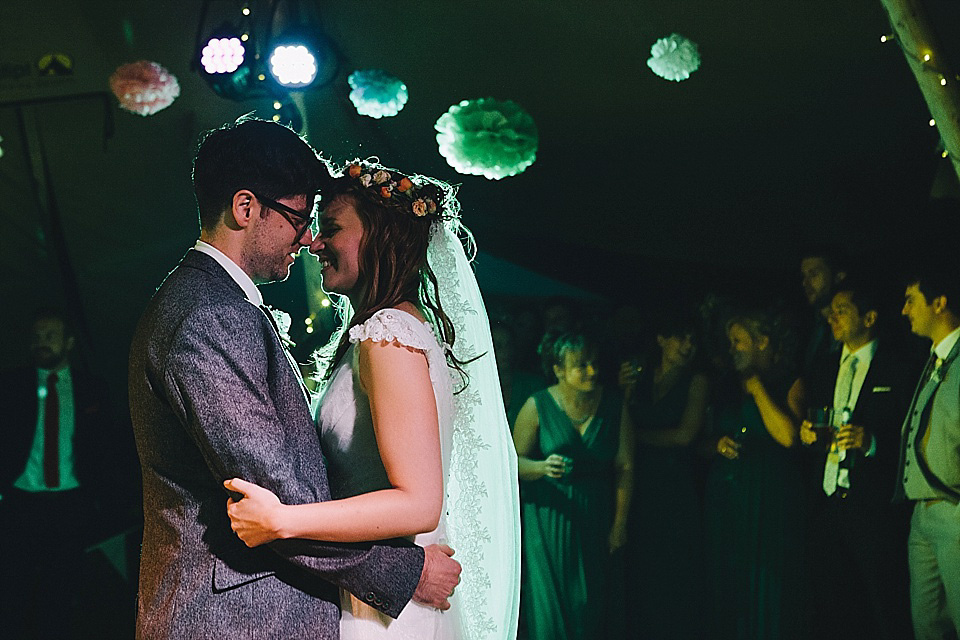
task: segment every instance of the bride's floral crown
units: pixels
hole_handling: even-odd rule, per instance
[[[439,215],[442,197],[440,191],[435,185],[428,183],[418,187],[411,179],[398,173],[393,173],[377,166],[365,166],[355,162],[347,165],[344,171],[344,175],[356,180],[363,188],[371,190],[380,197],[386,200],[390,200],[403,208],[408,210],[418,217]]]

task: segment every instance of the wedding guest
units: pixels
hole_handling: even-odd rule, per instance
[[[845,606],[820,607],[811,619],[813,637],[839,640],[860,635],[873,638],[901,639],[910,637],[906,558],[902,551],[906,542],[907,515],[902,505],[891,504],[892,489],[895,485],[900,428],[915,378],[910,362],[887,340],[878,337],[881,315],[880,295],[867,282],[848,277],[836,286],[828,318],[834,339],[843,344],[840,355],[808,380],[812,406],[825,408],[815,425],[810,419],[801,422],[800,438],[817,460],[808,481],[816,496],[808,520],[808,566],[811,570],[810,592],[817,591],[817,599],[842,600]]]
[[[695,321],[679,313],[665,313],[656,322],[656,347],[645,360],[650,364],[637,374],[632,362],[624,362],[620,376],[628,380],[629,409],[637,441],[628,551],[630,573],[637,579],[629,605],[632,614],[628,623],[633,629],[632,637],[667,639],[700,637],[700,617],[688,615],[703,605],[702,581],[702,507],[695,478],[692,444],[703,428],[709,399],[709,380],[693,365],[697,351]]]
[[[908,543],[911,607],[914,630],[918,640],[956,637],[960,631],[960,520],[957,516],[960,502],[960,321],[960,282],[957,278],[958,262],[954,254],[948,252],[929,256],[913,276],[908,278],[902,314],[908,318],[912,333],[932,341],[929,360],[919,380],[903,426],[896,498],[914,503]]]
[[[770,311],[758,310],[739,313],[726,324],[734,371],[719,382],[714,402],[713,438],[715,455],[707,480],[706,520],[713,608],[708,627],[713,638],[745,640],[795,637],[797,625],[798,569],[795,557],[799,542],[801,519],[799,499],[801,477],[794,449],[804,404],[804,385],[789,362],[789,336],[780,317]]]
[[[606,637],[608,573],[610,569],[610,555],[625,545],[627,537],[627,518],[632,490],[633,432],[619,393],[598,383],[597,343],[581,331],[566,331],[558,335],[548,334],[540,345],[545,372],[553,376],[557,383],[529,398],[518,415],[513,435],[519,459],[519,475],[524,484],[524,539],[526,564],[530,590],[525,597],[530,640],[576,640]]]
[[[800,271],[804,295],[811,309],[810,321],[805,330],[804,350],[802,364],[802,371],[808,374],[814,367],[823,366],[823,361],[830,359],[828,355],[839,351],[839,343],[832,339],[827,320],[830,305],[835,286],[846,276],[846,268],[837,252],[827,248],[811,248],[801,255],[800,264]]]
[[[3,589],[0,601],[0,625],[5,637],[71,638],[77,632],[73,625],[77,595],[82,585],[81,562],[84,546],[93,542],[93,525],[103,518],[103,510],[116,480],[110,472],[124,466],[117,450],[117,424],[111,414],[105,385],[101,379],[70,361],[76,340],[63,312],[45,308],[34,315],[29,338],[33,365],[0,373],[0,414],[4,421],[4,444],[0,449],[0,567]]]

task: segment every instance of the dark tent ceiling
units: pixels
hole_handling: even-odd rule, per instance
[[[793,251],[808,242],[841,239],[853,250],[876,251],[908,233],[929,195],[940,160],[925,104],[896,44],[881,44],[878,36],[890,30],[879,0],[637,0],[632,2],[558,0],[430,2],[316,2],[319,24],[344,55],[339,74],[331,84],[301,95],[310,142],[336,159],[377,154],[386,164],[458,181],[466,218],[483,250],[609,297],[625,284],[633,294],[671,269],[709,277],[714,271],[792,269]],[[23,330],[23,313],[44,300],[62,302],[56,244],[43,236],[53,197],[66,235],[65,248],[93,329],[93,342],[121,362],[133,323],[153,288],[197,235],[188,170],[198,133],[252,110],[269,118],[272,99],[232,102],[219,98],[190,67],[200,2],[7,0],[0,21],[0,201],[5,231],[0,239],[4,305],[0,327]],[[432,124],[449,106],[463,99],[489,96],[517,101],[535,118],[540,136],[538,159],[524,174],[495,182],[455,173],[438,153]],[[102,92],[115,66],[143,58],[165,65],[180,81],[182,96],[167,109],[146,119],[116,110],[115,103],[87,97],[27,104],[22,101]],[[357,115],[347,98],[346,74],[362,68],[383,68],[406,81],[411,99],[398,116],[377,121]],[[675,31],[697,42],[704,64],[688,81],[677,83],[660,80],[645,66],[652,42]],[[959,2],[931,0],[927,4],[942,41],[955,41]],[[67,53],[74,61],[73,77],[40,79],[31,70],[37,59],[50,52]],[[239,12],[241,2],[215,2],[213,12]],[[9,346],[5,356],[22,355],[20,346]]]

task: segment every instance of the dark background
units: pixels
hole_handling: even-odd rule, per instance
[[[955,196],[957,189],[923,99],[896,43],[880,44],[880,35],[891,31],[879,0],[687,0],[614,2],[605,0],[358,2],[299,3],[343,55],[334,81],[299,95],[309,140],[335,160],[378,154],[385,164],[460,182],[464,217],[485,253],[604,297],[649,308],[676,291],[759,289],[798,296],[797,251],[812,242],[839,244],[882,277],[918,247],[949,247],[957,218],[942,201],[931,207],[931,195]],[[0,332],[0,361],[13,364],[26,359],[24,336],[30,312],[39,303],[67,304],[88,328],[83,350],[123,393],[127,347],[137,318],[151,293],[198,235],[189,167],[199,132],[251,111],[268,118],[274,113],[270,97],[232,102],[217,96],[191,67],[201,3],[137,0],[84,2],[7,0],[0,23],[0,162]],[[535,118],[540,136],[538,159],[525,173],[498,181],[457,174],[438,153],[433,123],[452,103],[485,96],[515,100]],[[157,61],[179,78],[181,95],[171,107],[147,118],[120,111],[112,98],[78,96],[107,90],[107,78],[119,64],[141,59]],[[347,74],[362,68],[382,68],[406,81],[411,99],[398,116],[377,121],[357,115],[348,99]],[[675,31],[697,42],[704,63],[688,80],[677,84],[657,77],[645,66],[651,44]],[[298,264],[290,282],[265,288],[268,301],[297,315],[304,310],[304,276]],[[954,0],[929,0],[926,5],[943,42],[955,42],[960,10]],[[32,67],[40,55],[66,52],[74,62],[72,77],[41,78]],[[240,2],[213,2],[205,28],[239,17]],[[61,268],[64,261],[74,270],[81,304],[69,305]],[[940,67],[953,69],[957,51],[935,51]],[[65,235],[61,249],[52,233],[54,212]]]

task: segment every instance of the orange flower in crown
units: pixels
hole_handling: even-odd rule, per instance
[[[387,170],[376,167],[367,167],[356,163],[352,163],[346,166],[345,174],[351,178],[357,180],[363,189],[376,189],[375,194],[384,199],[392,199],[409,206],[409,210],[417,217],[436,214],[439,208],[433,196],[436,189],[429,184],[418,187],[409,177],[393,174]]]

